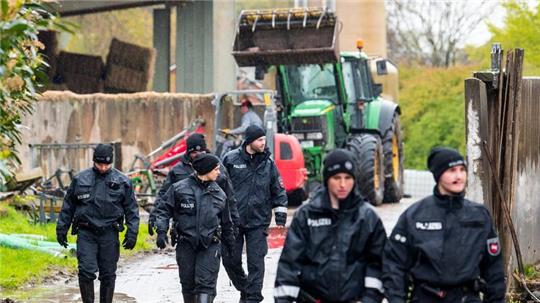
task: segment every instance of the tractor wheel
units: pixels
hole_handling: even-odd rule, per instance
[[[393,118],[392,125],[383,138],[384,168],[385,177],[384,192],[384,202],[393,203],[399,203],[399,202],[403,196],[403,186],[404,182],[403,177],[403,143],[399,113],[395,113]]]
[[[357,185],[364,196],[372,205],[377,206],[382,204],[384,195],[384,181],[383,158],[382,144],[378,136],[370,134],[359,134],[351,138],[345,147],[355,155],[356,165],[356,175]]]

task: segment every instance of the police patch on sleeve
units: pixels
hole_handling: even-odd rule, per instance
[[[500,250],[501,250],[498,236],[487,240],[487,247],[488,253],[492,256],[496,256],[500,254]]]

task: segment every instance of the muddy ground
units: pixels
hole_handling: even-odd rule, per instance
[[[155,303],[182,302],[181,290],[178,275],[178,271],[173,248],[162,251],[157,250],[146,252],[120,261],[117,276],[114,302],[123,303]],[[23,299],[15,302],[44,303],[60,303],[81,302],[76,277],[64,276],[56,281],[11,295],[10,298],[23,298],[31,295],[32,299]],[[278,261],[282,248],[270,249],[266,259],[266,270],[263,290],[264,302],[273,302],[272,292]],[[399,216],[414,200],[405,198],[400,204],[386,204],[376,208],[389,234]],[[217,296],[214,302],[221,303],[238,302],[239,294],[231,284],[222,266],[219,275],[217,285]],[[96,282],[96,297],[99,298],[99,282]],[[294,211],[290,211],[289,222]]]

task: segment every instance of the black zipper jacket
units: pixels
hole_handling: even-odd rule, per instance
[[[155,203],[155,208],[163,200],[167,199],[167,192],[171,185],[187,178],[194,173],[194,169],[192,168],[188,154],[184,154],[180,159],[180,160],[169,172],[164,183],[158,193]],[[238,212],[231,182],[226,170],[221,163],[220,166],[220,174],[216,182],[226,194],[231,217],[234,225],[237,226],[239,222],[238,216]],[[154,211],[151,211],[149,220],[153,222],[155,221],[155,216]]]
[[[179,237],[185,239],[195,250],[201,246],[205,248],[217,238],[220,238],[227,247],[232,247],[234,241],[233,228],[225,193],[215,182],[204,182],[199,179],[194,174],[187,178],[173,184],[168,191],[166,200],[162,200],[155,210],[156,220],[156,225],[158,233],[166,233],[169,227],[169,220],[174,217],[175,229]]]
[[[381,302],[383,289],[381,280],[382,268],[382,256],[386,238],[385,230],[381,220],[371,205],[365,201],[359,193],[353,191],[346,200],[342,201],[338,211],[331,208],[329,195],[326,188],[321,188],[308,203],[300,207],[296,212],[288,232],[285,244],[279,261],[274,293],[276,302],[293,302],[307,294],[323,302],[351,302],[361,300],[365,302]]]
[[[416,286],[429,283],[430,287],[455,288],[472,285],[479,278],[484,279],[486,285],[482,291],[484,295],[484,302],[504,302],[506,288],[504,279],[503,262],[498,237],[493,226],[490,214],[484,206],[465,199],[463,195],[457,196],[441,195],[435,187],[434,194],[425,198],[409,207],[400,217],[387,243],[385,250],[383,279],[387,297],[390,303],[406,302],[408,288],[412,284]]]
[[[112,168],[105,174],[101,174],[94,168],[89,168],[82,171],[74,177],[66,193],[60,215],[57,224],[57,232],[65,234],[73,223],[74,232],[81,223],[89,228],[97,230],[123,224],[124,217],[127,227],[127,234],[135,239],[138,233],[139,219],[138,207],[132,186],[129,178],[116,169]],[[118,227],[123,230],[123,225]]]
[[[277,213],[287,213],[287,198],[281,177],[275,163],[270,157],[270,153],[267,149],[264,153],[260,153],[253,155],[249,155],[245,150],[245,145],[242,146],[226,154],[222,162],[228,173],[233,186],[239,215],[239,223],[242,228],[253,228],[265,226],[269,226],[272,216],[272,208]]]

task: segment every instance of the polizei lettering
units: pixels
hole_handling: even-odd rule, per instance
[[[234,168],[243,169],[247,167],[247,165],[245,164],[234,164],[233,166]]]
[[[84,194],[82,194],[77,196],[78,199],[81,200],[86,199],[90,197],[90,194],[88,193]]]
[[[180,206],[182,208],[190,209],[194,208],[194,204],[186,203],[181,203]]]
[[[307,221],[308,226],[317,227],[324,226],[328,226],[332,224],[332,222],[330,218],[326,218],[312,219],[308,218]]]
[[[416,222],[416,229],[421,230],[441,230],[442,228],[442,223],[440,222]]]

